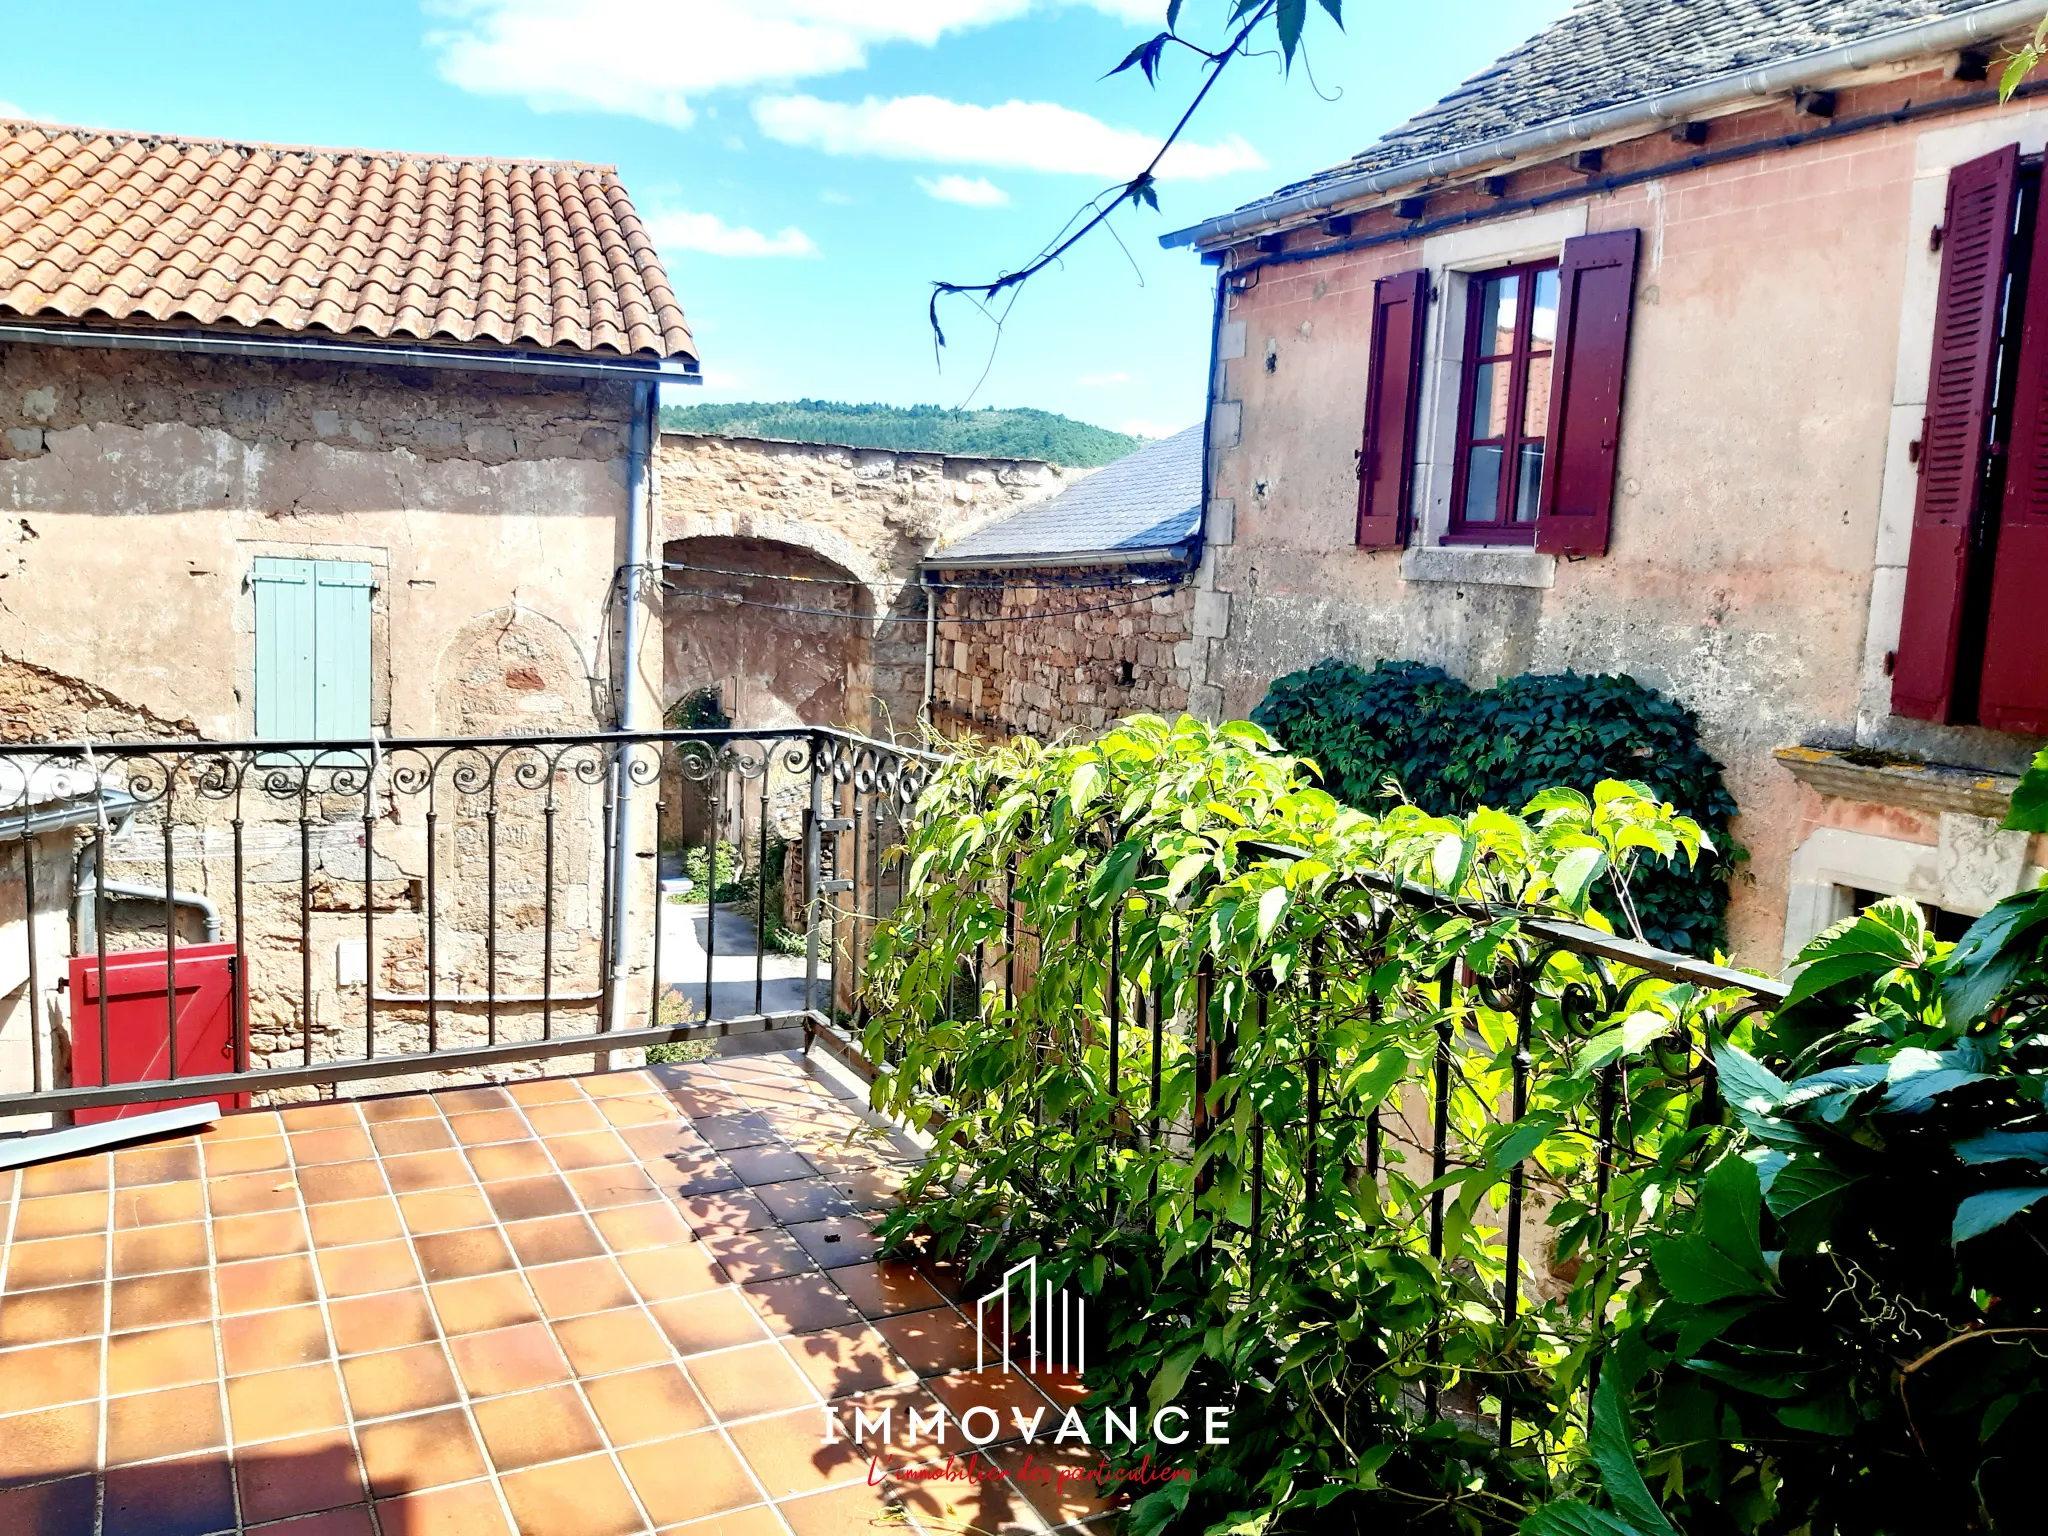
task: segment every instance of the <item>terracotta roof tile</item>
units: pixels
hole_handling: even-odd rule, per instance
[[[362,151],[301,149],[0,122],[0,316],[154,322],[238,329],[254,328],[694,360],[696,352],[683,312],[615,169],[573,163],[480,161]]]

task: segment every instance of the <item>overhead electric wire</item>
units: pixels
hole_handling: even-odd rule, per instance
[[[1127,582],[1109,581],[1074,581],[1041,583],[944,581],[927,584],[951,590],[1005,590],[1022,591],[1106,588],[1124,585],[1180,585],[1182,577],[1137,577]],[[740,570],[678,562],[661,562],[660,569],[667,571],[683,571],[739,578],[859,587],[871,590],[892,585],[887,581],[869,582],[853,577],[838,578]]]

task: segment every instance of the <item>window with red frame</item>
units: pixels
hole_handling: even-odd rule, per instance
[[[1535,537],[1550,416],[1553,351],[1557,334],[1560,287],[1559,264],[1553,260],[1474,274],[1467,281],[1467,317],[1451,514],[1444,543],[1532,543]]]

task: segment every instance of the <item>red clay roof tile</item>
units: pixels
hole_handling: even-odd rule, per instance
[[[695,343],[656,252],[614,169],[567,162],[500,162],[363,151],[306,149],[0,122],[0,315],[271,329],[695,360]]]

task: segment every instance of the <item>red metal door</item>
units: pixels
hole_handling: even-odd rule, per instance
[[[72,1028],[73,1085],[82,1087],[169,1079],[170,1035],[166,1004],[168,962],[164,950],[113,952],[106,957],[107,1057],[104,1074],[99,1023],[101,976],[97,956],[73,956],[69,970]],[[179,945],[176,956],[178,1074],[183,1077],[232,1071],[236,1064],[235,1020],[246,1016],[246,982],[238,975],[234,944]],[[75,1111],[77,1123],[98,1122],[211,1099],[236,1108],[247,1108],[247,1094],[158,1100]]]

